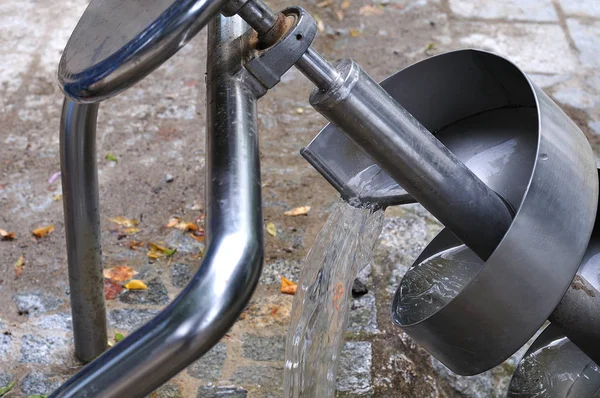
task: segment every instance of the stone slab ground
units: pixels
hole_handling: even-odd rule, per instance
[[[0,228],[18,233],[15,241],[0,241],[0,387],[17,382],[7,398],[49,393],[82,366],[73,358],[62,210],[60,180],[50,182],[50,177],[59,170],[58,129],[62,98],[55,79],[60,52],[87,2],[83,0],[48,1],[2,0],[0,8]],[[111,336],[130,333],[153,316],[179,292],[201,261],[202,244],[180,232],[162,228],[173,215],[192,222],[202,215],[205,153],[204,142],[204,109],[205,33],[201,33],[183,50],[141,83],[101,106],[98,129],[98,151],[104,261],[106,267],[127,263],[151,286],[146,293],[126,292],[108,303]],[[331,59],[346,57],[355,59],[377,80],[403,67],[437,53],[467,47],[483,48],[509,57],[556,100],[583,130],[598,151],[600,146],[600,3],[596,0],[376,0],[372,2],[352,0],[346,9],[342,2],[302,0],[296,3],[320,18],[324,29],[314,44]],[[267,255],[261,283],[243,318],[213,350],[154,393],[153,397],[281,397],[282,391],[283,348],[292,297],[279,293],[279,276],[297,280],[301,262],[337,198],[335,191],[297,154],[326,122],[307,104],[311,85],[294,69],[260,102],[261,156],[265,222],[275,223],[277,236],[266,235]],[[389,320],[390,299],[403,273],[440,226],[419,207],[389,210],[373,263],[361,277],[370,292],[352,303],[352,317],[342,357],[338,387],[340,397],[503,397],[515,359],[477,377],[457,377],[431,358]],[[141,220],[135,240],[164,242],[179,249],[170,260],[149,261],[144,250],[130,250],[109,219],[118,215]],[[30,235],[33,228],[52,224],[57,228],[48,237],[37,240]],[[309,216],[290,218],[282,212],[301,205],[311,205]],[[21,254],[26,259],[22,275],[16,279],[13,266]],[[276,0],[270,4],[279,9],[292,4]],[[105,159],[108,153],[118,158],[118,163]],[[361,7],[374,4],[380,12]]]

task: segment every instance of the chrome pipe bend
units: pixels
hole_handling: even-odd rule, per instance
[[[78,397],[127,398],[144,397],[213,347],[234,323],[250,299],[259,279],[264,255],[260,176],[256,110],[257,94],[240,76],[242,45],[228,45],[244,32],[246,27],[239,17],[226,18],[219,16],[210,24],[208,45],[207,130],[207,251],[199,270],[184,291],[156,317],[85,367],[50,396],[54,398]]]

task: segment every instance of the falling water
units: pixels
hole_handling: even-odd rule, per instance
[[[353,207],[343,202],[339,202],[335,206],[304,262],[297,291],[293,303],[291,324],[287,336],[284,381],[284,398],[303,397],[320,398],[333,397],[336,387],[336,373],[349,313],[352,284],[359,270],[369,263],[376,241],[381,233],[384,211]]]

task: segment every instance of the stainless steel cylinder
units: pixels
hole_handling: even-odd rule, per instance
[[[503,200],[468,168],[416,119],[352,61],[346,60],[336,65],[341,77],[339,84],[326,91],[316,90],[310,97],[311,104],[330,121],[341,129],[368,154],[397,182],[479,256],[485,260],[492,254],[508,229],[512,220],[510,212]]]
[[[70,294],[75,350],[76,357],[83,362],[89,362],[106,350],[108,342],[104,289],[100,228],[98,182],[96,158],[96,124],[98,104],[83,105],[65,98],[63,106],[59,139],[67,257],[69,273]]]
[[[392,312],[394,322],[454,372],[469,375],[480,373],[502,362],[526,343],[549,317],[569,287],[585,253],[595,219],[598,200],[598,179],[593,151],[582,132],[545,93],[533,85],[519,69],[503,58],[482,51],[464,50],[434,57],[405,69],[387,80],[388,91],[430,130],[438,132],[436,136],[489,186],[504,197],[517,212],[513,222],[494,252],[485,262],[472,257],[455,258],[455,253],[440,254],[449,248],[460,246],[461,242],[447,230],[436,237],[415,262],[404,278],[395,296]],[[430,301],[417,301],[410,314],[402,301],[415,291],[409,282],[417,280],[427,259],[441,255],[443,274],[420,285],[429,291],[442,293]],[[450,278],[456,275],[465,276],[459,280]]]

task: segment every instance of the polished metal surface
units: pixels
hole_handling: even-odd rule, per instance
[[[97,102],[115,95],[138,82],[172,56],[212,19],[228,1],[226,0],[92,0],[74,30],[63,52],[58,69],[58,78],[62,89],[67,96],[78,102]]]
[[[339,71],[317,52],[311,47],[305,53],[296,63],[296,67],[310,80],[317,86],[317,88],[323,91],[327,90],[335,85],[341,78]]]
[[[585,398],[600,397],[600,367],[588,357],[562,333],[560,328],[550,324],[536,340],[527,352],[515,371],[509,385],[508,398]]]
[[[600,292],[600,225],[598,212],[592,236],[578,272],[566,293],[550,318],[551,323],[531,346],[519,364],[510,383],[508,397],[513,398],[579,398],[600,397],[600,358],[598,354],[600,350]]]
[[[306,51],[310,46],[317,32],[317,24],[313,17],[300,7],[289,7],[281,12],[286,18],[290,18],[293,23],[282,37],[273,45],[263,50],[255,48],[250,58],[245,62],[245,68],[259,81],[268,89],[272,88],[279,82],[281,78],[296,62]]]
[[[67,255],[69,273],[70,295],[76,358],[84,362],[89,362],[106,350],[108,341],[104,295],[104,283],[101,250],[97,168],[96,159],[96,120],[98,109],[98,104],[77,104],[66,98],[63,105],[60,132],[60,155]]]
[[[492,254],[511,224],[512,216],[503,199],[495,193],[414,117],[352,61],[346,60],[336,65],[342,76],[341,83],[324,92],[317,89],[310,97],[311,105],[340,129],[368,154],[416,200],[427,209],[480,257],[485,260]]]
[[[397,291],[392,310],[393,321],[454,372],[468,375],[480,373],[502,362],[527,342],[547,319],[571,283],[585,252],[595,217],[598,197],[598,181],[593,154],[583,134],[565,114],[515,66],[503,58],[482,51],[464,50],[427,59],[393,76],[394,82],[389,88],[390,93],[457,155],[487,184],[506,199],[516,212],[512,225],[489,259],[466,282],[447,293],[452,296],[437,311],[427,312],[416,321],[406,322],[401,310],[402,286]],[[421,261],[461,242],[446,231],[435,238],[409,271],[416,271]],[[451,267],[459,262],[448,261],[446,266]]]
[[[238,37],[248,27],[237,17],[230,18],[218,17],[210,24],[208,45],[207,132],[207,250],[198,272],[180,295],[156,317],[88,365],[51,395],[52,398],[65,397],[140,398],[145,396],[209,350],[221,339],[237,319],[249,300],[258,282],[263,262],[263,227],[257,129],[256,100],[257,94],[237,76],[242,67],[242,47]]]

